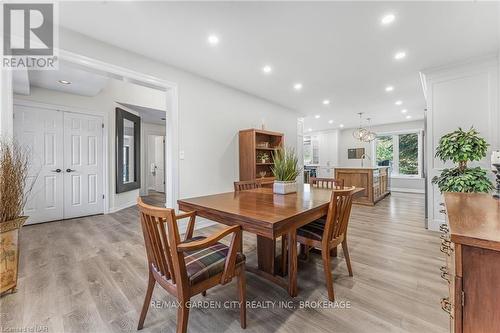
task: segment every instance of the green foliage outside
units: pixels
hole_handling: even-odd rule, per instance
[[[407,175],[418,175],[418,133],[412,133],[410,134],[404,134],[399,136],[399,173]]]
[[[377,138],[376,152],[377,164],[387,160],[392,161],[393,159],[393,140],[392,136],[381,136]]]
[[[409,175],[418,175],[418,133],[410,133],[408,134],[404,134],[398,135],[399,143],[398,147],[399,149],[399,170],[394,170],[400,174]],[[376,153],[377,165],[382,165],[384,161],[394,161],[393,150],[393,135],[388,135],[386,136],[381,136],[377,138]]]
[[[486,171],[479,167],[467,168],[467,162],[472,161],[479,161],[485,157],[487,152],[488,144],[479,134],[472,126],[469,131],[465,131],[460,128],[456,131],[446,134],[440,139],[435,156],[439,158],[444,162],[449,160],[459,165],[453,168],[443,169],[440,175],[433,178],[432,182],[438,185],[441,192],[489,192],[493,187]]]

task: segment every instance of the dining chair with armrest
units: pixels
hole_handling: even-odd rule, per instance
[[[297,231],[297,242],[306,247],[313,247],[321,250],[329,301],[334,301],[334,291],[330,260],[331,258],[331,251],[341,243],[349,274],[353,276],[347,242],[347,230],[352,204],[352,198],[354,187],[346,189],[332,191],[331,198],[326,218],[322,218],[300,227]]]
[[[191,297],[200,293],[204,294],[206,290],[220,284],[224,285],[231,281],[233,277],[237,277],[237,281],[240,306],[240,323],[242,328],[246,328],[246,293],[245,270],[245,257],[241,252],[240,246],[242,234],[239,226],[228,227],[208,237],[193,237],[196,212],[192,212],[176,215],[173,209],[151,206],[144,203],[140,197],[137,201],[139,209],[141,225],[145,241],[149,274],[147,290],[138,325],[138,330],[142,329],[149,307],[155,284],[157,283],[164,289],[178,299],[179,303],[177,314],[177,333],[186,333],[189,311],[189,301]],[[190,218],[184,240],[181,240],[177,224],[179,219]],[[223,238],[232,234],[231,242],[229,247],[219,242]]]

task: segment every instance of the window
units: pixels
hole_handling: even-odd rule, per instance
[[[305,136],[304,139],[303,143],[304,143],[303,147],[304,165],[319,164],[319,145],[317,137],[307,136]]]
[[[419,142],[417,133],[412,133],[406,134],[399,135],[399,174],[404,175],[419,175],[418,165],[419,167],[418,150]]]
[[[377,138],[375,142],[376,158],[376,164],[379,166],[389,166],[391,170],[391,176],[402,177],[421,177],[421,157],[422,137],[419,131],[407,133],[388,134],[380,135]]]

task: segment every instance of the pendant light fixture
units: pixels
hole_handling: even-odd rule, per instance
[[[372,132],[371,127],[371,118],[367,118],[368,124],[368,128],[367,133],[364,138],[365,143],[366,142],[370,142],[376,139],[376,133]]]
[[[362,125],[362,117],[363,113],[362,112],[358,113],[360,120],[359,126],[355,131],[354,129],[353,136],[354,138],[361,142],[369,142],[373,141],[376,137],[376,133],[372,132],[371,129],[371,118],[367,118],[368,124],[368,128],[364,128]]]
[[[352,134],[354,138],[360,141],[364,141],[363,139],[366,135],[368,131],[364,128],[362,126],[362,117],[363,113],[361,112],[359,113],[358,114],[360,119],[359,126],[356,130],[354,130],[353,134]]]

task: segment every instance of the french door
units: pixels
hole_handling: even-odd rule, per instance
[[[103,213],[103,194],[102,121],[100,117],[37,107],[14,105],[14,127],[16,140],[27,149],[31,157],[29,171],[28,184],[35,183],[26,205],[24,214],[29,216],[27,224],[73,218],[83,216]]]

